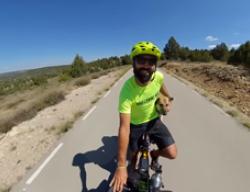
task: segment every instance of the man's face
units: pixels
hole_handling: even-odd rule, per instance
[[[135,75],[137,78],[141,83],[145,83],[149,81],[150,80],[152,75],[155,70],[156,65],[157,61],[157,58],[155,56],[147,55],[138,55],[140,56],[136,56],[134,60],[134,71]]]
[[[136,66],[138,66],[138,68],[151,68],[155,66],[157,62],[157,58],[155,56],[149,55],[139,55],[137,56],[136,56],[134,61],[135,61]]]

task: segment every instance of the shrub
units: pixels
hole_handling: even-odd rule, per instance
[[[59,76],[58,80],[60,81],[58,82],[64,82],[69,80],[73,78],[68,74],[66,73],[61,73]]]
[[[91,81],[90,77],[88,76],[84,76],[86,77],[83,77],[77,80],[75,83],[76,86],[84,86],[90,83]]]

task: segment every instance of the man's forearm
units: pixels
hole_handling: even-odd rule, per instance
[[[129,130],[128,128],[120,127],[119,131],[118,142],[118,166],[126,166],[126,159],[128,146],[129,140]]]
[[[169,98],[171,97],[165,85],[163,84],[160,90],[161,93],[165,96]]]

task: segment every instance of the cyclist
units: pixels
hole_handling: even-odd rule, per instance
[[[166,97],[171,98],[165,85],[164,84],[164,78],[163,74],[156,70],[158,61],[161,55],[160,49],[152,43],[143,41],[136,44],[132,48],[130,56],[133,62],[133,69],[134,75],[125,82],[120,92],[119,101],[119,108],[120,122],[118,138],[118,164],[112,180],[110,184],[113,188],[113,191],[122,191],[123,186],[127,183],[128,174],[126,160],[128,148],[132,153],[131,163],[133,164],[136,157],[135,153],[138,149],[137,142],[141,135],[146,131],[150,131],[150,138],[154,140],[158,147],[158,150],[151,151],[152,163],[156,162],[159,156],[165,157],[171,159],[175,159],[177,154],[177,150],[174,139],[168,129],[162,122],[155,108],[155,102],[158,97],[159,93],[161,93]],[[170,109],[170,103],[168,103],[167,108],[168,112]]]

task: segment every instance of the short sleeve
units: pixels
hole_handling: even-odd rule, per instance
[[[120,93],[119,100],[119,112],[122,113],[131,113],[131,103],[132,103],[129,97],[129,93],[125,86],[124,86],[121,91]]]

